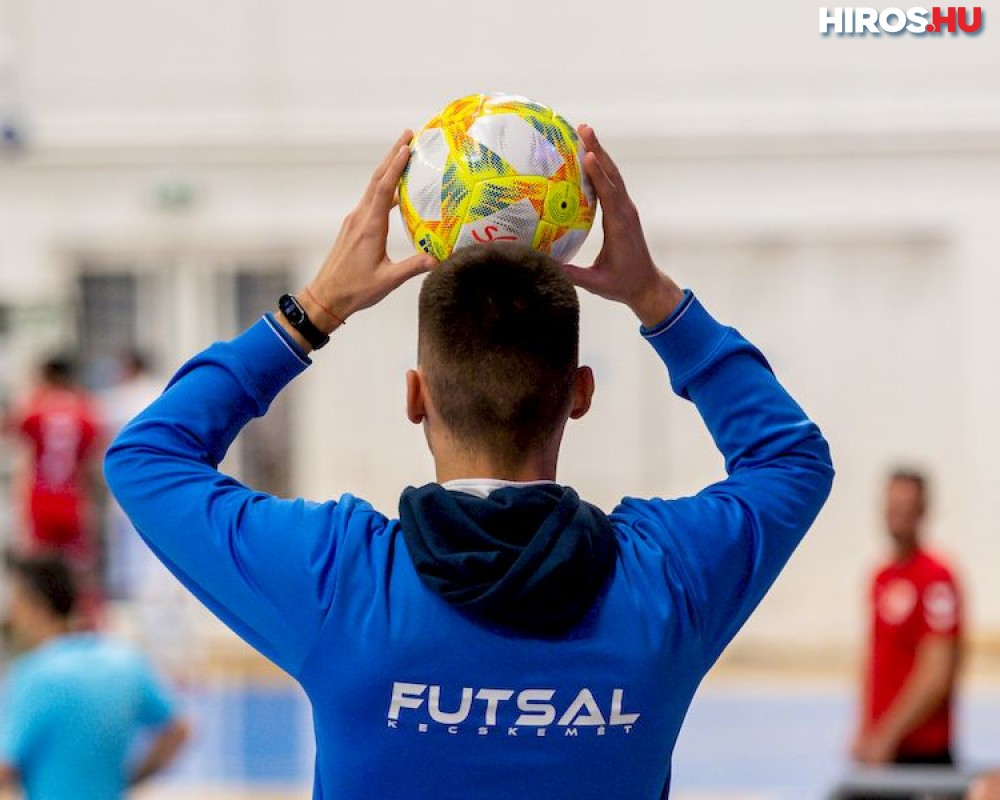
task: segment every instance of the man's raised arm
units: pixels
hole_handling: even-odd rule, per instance
[[[611,517],[659,543],[664,550],[670,580],[682,590],[702,639],[702,652],[706,665],[715,660],[765,594],[822,507],[832,486],[833,470],[827,443],[818,429],[776,379],[762,354],[736,331],[715,321],[693,295],[682,291],[653,264],[637,214],[617,168],[590,128],[582,125],[580,132],[588,152],[583,163],[595,186],[604,214],[605,244],[593,267],[566,267],[571,278],[583,288],[631,307],[643,324],[642,333],[666,363],[675,393],[694,402],[725,459],[728,478],[693,497],[673,501],[625,499]]]
[[[355,513],[375,519],[370,507],[352,498],[321,504],[277,498],[251,490],[216,469],[234,439],[250,419],[264,414],[277,394],[308,365],[308,344],[286,320],[269,316],[230,342],[215,344],[183,365],[162,396],[127,426],[110,447],[104,464],[108,485],[144,540],[177,578],[234,631],[293,676],[306,660],[324,620],[334,588],[333,567],[338,541]],[[406,164],[410,132],[406,130],[377,169],[358,207],[349,215],[324,265],[302,299],[312,318],[329,332],[337,325],[331,319],[321,323],[320,307],[335,308],[341,319],[376,302],[413,275],[428,270],[435,260],[420,255],[395,264],[387,258],[385,244],[394,189]]]

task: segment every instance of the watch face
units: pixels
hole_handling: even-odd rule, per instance
[[[302,309],[293,297],[289,295],[285,295],[280,299],[279,308],[282,314],[294,325],[301,323],[305,317],[304,311]]]

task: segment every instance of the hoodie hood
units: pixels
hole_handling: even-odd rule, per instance
[[[544,636],[560,636],[581,621],[603,588],[615,562],[616,547],[612,524],[601,510],[581,500],[573,489],[554,484],[498,488],[484,498],[457,491],[448,491],[437,483],[404,490],[400,500],[400,524],[409,553],[422,582],[452,605],[480,620],[521,633]]]

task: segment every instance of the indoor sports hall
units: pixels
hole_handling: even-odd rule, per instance
[[[575,124],[591,124],[622,170],[656,263],[765,352],[773,371],[824,432],[837,470],[831,496],[776,583],[699,688],[674,749],[670,796],[676,800],[813,800],[884,795],[958,800],[977,773],[1000,768],[1000,175],[1000,0],[981,0],[979,31],[819,32],[826,8],[800,1],[695,3],[510,0],[500,5],[382,2],[123,0],[0,0],[0,418],[0,547],[12,553],[29,537],[31,453],[15,423],[52,361],[66,361],[94,416],[93,457],[81,482],[80,514],[91,541],[81,580],[84,614],[105,635],[141,654],[167,687],[191,734],[169,766],[129,795],[143,800],[302,800],[312,796],[315,744],[311,709],[299,685],[219,622],[157,562],[102,483],[99,457],[115,434],[153,399],[190,355],[246,329],[313,276],[379,160],[404,127],[417,131],[454,98],[495,91],[534,98]],[[435,480],[423,434],[406,419],[404,373],[416,364],[418,279],[337,329],[315,364],[239,436],[220,468],[262,493],[324,501],[350,491],[395,516],[401,489]],[[872,765],[852,757],[869,662],[873,574],[887,559],[886,484],[898,469],[920,474],[927,546],[953,568],[961,609],[949,770]],[[677,398],[629,309],[580,291],[580,359],[593,368],[597,387],[590,413],[567,426],[558,479],[607,512],[624,497],[686,497],[725,477],[724,462],[693,406]],[[415,252],[400,214],[392,211],[387,252],[400,260]],[[7,635],[0,645],[0,696],[24,649]],[[589,266],[602,248],[601,214],[572,264]],[[0,577],[0,607],[8,608],[12,582]],[[21,798],[15,780],[0,798]]]

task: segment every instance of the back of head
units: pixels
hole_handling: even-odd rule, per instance
[[[419,360],[435,407],[451,433],[466,446],[488,453],[502,464],[517,464],[523,455],[549,442],[568,416],[579,351],[579,304],[575,289],[556,262],[544,254],[519,246],[493,243],[460,249],[428,276],[421,289],[419,307]]]
[[[44,382],[49,385],[62,387],[71,385],[73,378],[74,366],[72,361],[69,357],[61,355],[48,357],[42,364],[40,372]]]
[[[62,621],[68,620],[75,608],[77,600],[77,588],[71,570],[65,561],[57,556],[47,556],[20,557],[8,556],[8,570],[34,605],[44,608],[45,612],[55,618]]]

